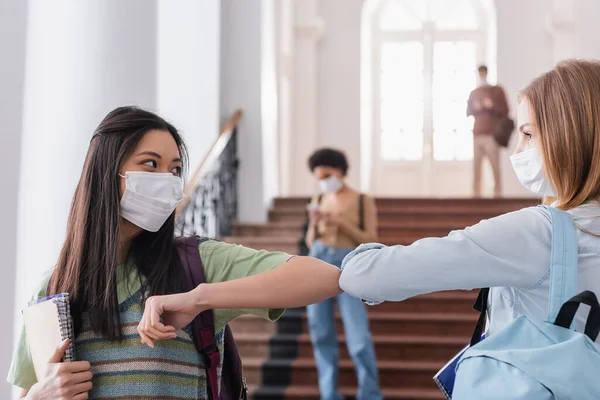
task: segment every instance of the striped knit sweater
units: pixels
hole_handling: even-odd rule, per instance
[[[197,352],[192,340],[190,327],[177,331],[177,339],[158,342],[154,350],[142,344],[136,329],[143,315],[141,290],[120,305],[121,320],[124,340],[120,342],[107,340],[92,331],[86,315],[82,315],[82,331],[77,337],[75,343],[76,359],[90,361],[94,377],[92,382],[94,386],[89,398],[98,400],[111,399],[128,399],[149,400],[160,399],[179,400],[198,399],[203,400],[208,399],[206,372],[202,358]],[[215,340],[223,356],[223,332],[219,332]],[[218,371],[220,383],[221,370],[219,366]]]

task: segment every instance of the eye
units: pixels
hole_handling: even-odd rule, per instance
[[[529,132],[523,132],[523,135],[528,139],[526,140],[531,140],[532,138],[532,134]]]
[[[143,161],[143,165],[145,165],[152,168],[157,168],[157,162],[154,160],[148,160],[144,162]]]
[[[182,167],[181,166],[177,166],[172,169],[172,174],[176,176],[181,176],[182,171]]]

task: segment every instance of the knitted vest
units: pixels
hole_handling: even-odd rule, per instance
[[[157,342],[154,349],[141,344],[139,335],[136,329],[143,315],[141,290],[119,305],[123,336],[123,341],[109,341],[91,330],[88,316],[82,313],[82,330],[75,340],[75,352],[77,359],[89,361],[94,375],[92,382],[93,388],[89,398],[99,400],[103,399],[118,400],[134,399],[139,400],[166,399],[173,400],[208,400],[206,372],[203,361],[193,343],[190,326],[177,331],[177,339]],[[224,336],[222,330],[214,339],[220,351],[222,365]],[[217,369],[220,386],[221,365]]]

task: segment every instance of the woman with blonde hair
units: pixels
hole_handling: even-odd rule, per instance
[[[340,285],[343,290],[372,304],[387,301],[401,301],[413,296],[434,291],[491,287],[488,303],[488,336],[500,331],[521,314],[544,322],[549,308],[549,292],[553,229],[550,210],[544,207],[531,207],[490,219],[442,238],[421,239],[409,246],[362,245],[344,259]],[[577,293],[586,290],[600,293],[600,182],[600,62],[571,60],[561,63],[554,69],[537,78],[521,92],[518,110],[519,141],[511,161],[520,183],[531,191],[545,198],[546,204],[570,214],[577,229],[578,255]],[[581,333],[586,320],[578,315],[574,328]]]

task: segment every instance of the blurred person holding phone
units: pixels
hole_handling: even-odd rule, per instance
[[[377,240],[377,212],[374,199],[360,193],[348,185],[345,179],[349,167],[345,155],[340,151],[325,148],[317,151],[311,156],[308,163],[310,170],[319,184],[321,194],[315,196],[307,207],[309,215],[309,222],[305,240],[310,256],[340,267],[344,257],[362,243]],[[356,399],[361,400],[375,400],[382,399],[379,384],[376,358],[366,309],[360,300],[343,293],[335,297],[307,307],[307,311],[312,344],[318,370],[321,400],[338,400],[343,398],[338,389],[338,367],[339,353],[334,306],[336,300],[342,317],[348,350],[355,366],[359,387]]]

